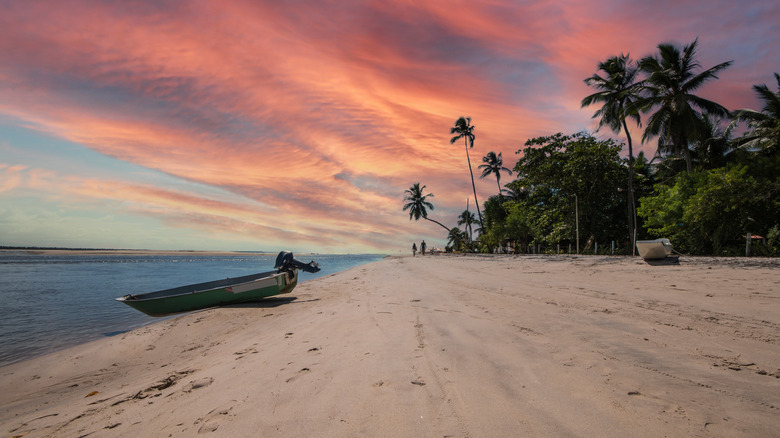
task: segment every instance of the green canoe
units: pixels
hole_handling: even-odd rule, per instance
[[[309,272],[316,272],[320,269],[313,261],[306,265],[294,259],[291,253],[283,251],[277,258],[275,271],[254,274],[245,276],[189,285],[147,293],[126,295],[115,299],[151,316],[162,316],[224,305],[258,300],[263,298],[291,292],[297,283],[299,269]]]

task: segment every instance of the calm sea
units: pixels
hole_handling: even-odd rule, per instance
[[[254,254],[225,256],[219,255],[165,255],[32,255],[22,252],[0,252],[0,366],[8,364],[93,340],[122,333],[164,319],[150,317],[113,299],[127,294],[148,292],[195,283],[273,270],[275,256]],[[306,262],[313,260],[320,264],[321,271],[315,274],[299,272],[299,281],[303,282],[381,259],[383,255],[296,255],[296,259]]]

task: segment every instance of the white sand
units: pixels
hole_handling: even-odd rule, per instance
[[[451,437],[482,436],[589,437],[776,436],[780,430],[780,260],[682,258],[680,266],[650,266],[638,259],[597,257],[437,257],[388,259],[299,285],[290,296],[269,299],[264,303],[214,309],[195,313],[0,369],[0,433],[4,436],[83,436],[182,437],[205,433],[214,436],[379,436]]]

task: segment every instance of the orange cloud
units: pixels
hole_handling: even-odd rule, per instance
[[[728,73],[729,84],[704,89],[731,108],[755,106],[750,84],[769,82],[772,71],[780,71],[776,32],[767,32],[780,18],[778,5],[758,0],[742,6],[722,1],[704,11],[693,2],[674,2],[675,17],[669,4],[605,2],[594,4],[535,2],[373,2],[348,4],[239,1],[201,4],[73,1],[61,2],[19,2],[6,6],[0,21],[0,114],[18,120],[19,124],[79,144],[103,154],[217,190],[232,200],[228,202],[197,190],[186,193],[135,183],[130,176],[90,181],[78,178],[69,194],[87,205],[90,199],[113,200],[139,215],[161,217],[168,224],[227,233],[235,229],[262,239],[276,234],[317,245],[318,237],[330,247],[391,248],[399,237],[422,232],[400,210],[404,190],[419,180],[436,194],[436,217],[451,218],[463,209],[471,188],[462,145],[449,145],[449,130],[458,116],[472,116],[478,139],[470,152],[474,170],[488,151],[502,152],[509,168],[528,137],[595,128],[593,108],[579,109],[580,99],[591,92],[582,82],[605,57],[627,51],[637,58],[652,52],[658,43],[671,38],[687,42],[700,35],[703,66],[742,56],[750,48],[745,66],[738,61]],[[7,193],[27,183],[6,167],[0,192]],[[495,181],[477,181],[480,201],[495,193]]]

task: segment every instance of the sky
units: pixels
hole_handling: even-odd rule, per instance
[[[697,93],[730,109],[761,108],[751,86],[764,83],[774,90],[774,72],[780,72],[780,3],[775,0],[647,1],[618,0],[566,1],[352,0],[234,1],[177,0],[33,1],[0,0],[0,245],[109,248],[378,253],[409,252],[412,242],[444,247],[447,234],[436,223],[411,221],[402,209],[405,190],[418,181],[435,195],[429,216],[452,228],[459,213],[474,203],[464,143],[450,144],[450,129],[459,116],[471,116],[476,138],[470,157],[480,203],[498,191],[495,179],[479,179],[478,166],[488,151],[502,152],[505,166],[512,169],[526,140],[538,136],[596,130],[595,107],[580,108],[582,98],[596,91],[583,83],[607,57],[627,53],[634,59],[654,54],[659,43],[687,44],[699,38],[698,59],[704,69],[732,59],[734,64]],[[624,139],[603,127],[596,137]],[[652,156],[656,149],[652,141],[637,148]]]

